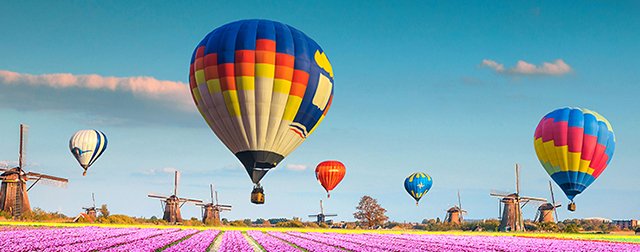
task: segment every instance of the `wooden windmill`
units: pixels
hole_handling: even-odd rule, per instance
[[[203,217],[202,221],[206,224],[213,223],[221,223],[220,216],[220,212],[225,211],[230,211],[232,207],[231,205],[220,205],[218,202],[218,196],[217,191],[215,191],[212,184],[210,185],[211,193],[211,203],[198,203],[195,205],[201,206],[203,213],[202,212]]]
[[[338,215],[336,214],[325,214],[324,211],[323,206],[323,202],[324,201],[320,200],[320,213],[313,215],[308,215],[308,217],[316,217],[316,222],[319,224],[323,223],[327,223],[326,221],[326,217],[335,217]]]
[[[195,203],[202,203],[202,200],[194,199],[182,198],[178,197],[178,191],[179,175],[178,171],[175,171],[174,184],[174,190],[173,195],[169,196],[164,196],[152,194],[148,194],[148,197],[153,198],[161,199],[161,204],[164,210],[163,219],[169,223],[175,224],[179,223],[183,220],[181,216],[180,209],[184,204],[188,202]]]
[[[463,215],[467,213],[463,208],[462,210],[461,203],[460,193],[459,190],[457,194],[458,198],[458,204],[453,207],[452,207],[447,210],[447,214],[445,218],[445,222],[448,223],[457,224],[461,224],[463,221]]]
[[[525,231],[524,220],[522,217],[522,208],[530,202],[547,202],[547,200],[543,198],[539,198],[520,195],[519,174],[519,166],[517,163],[515,168],[516,180],[516,192],[510,194],[493,192],[489,195],[500,198],[500,202],[503,204],[503,208],[500,226],[498,227],[499,231]]]
[[[0,188],[0,210],[10,213],[15,217],[20,217],[23,213],[31,212],[30,204],[27,192],[34,186],[41,181],[60,186],[64,186],[68,183],[68,179],[48,175],[34,172],[27,172],[24,170],[26,162],[26,143],[28,126],[21,123],[20,128],[19,153],[18,166],[12,168],[8,167],[0,168],[1,173],[0,178],[2,181]],[[27,189],[27,181],[31,180],[34,181]]]
[[[557,208],[561,207],[561,203],[560,202],[556,203],[555,201],[552,184],[550,180],[549,182],[549,186],[552,202],[547,202],[539,206],[536,215],[535,220],[540,223],[552,223],[557,221],[555,220],[558,220]],[[554,220],[554,216],[555,214],[555,218]]]
[[[96,219],[97,217],[97,210],[95,202],[95,196],[93,192],[92,195],[92,199],[93,205],[88,207],[83,207],[83,210],[85,210],[85,214],[91,218]]]

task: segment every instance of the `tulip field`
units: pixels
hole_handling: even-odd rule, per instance
[[[455,232],[433,233],[355,231],[351,230],[322,230],[325,232],[309,229],[199,229],[168,227],[156,228],[126,227],[72,226],[55,227],[9,226],[0,226],[0,251],[128,251],[166,251],[170,252],[181,251],[213,251],[236,252],[259,251],[296,251],[327,252],[338,251],[371,252],[394,251],[617,251],[640,251],[640,239],[634,236],[580,235],[562,235],[526,233],[481,233]]]

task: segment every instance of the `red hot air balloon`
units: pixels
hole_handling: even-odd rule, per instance
[[[331,197],[329,192],[335,188],[345,176],[346,170],[345,165],[338,161],[332,160],[330,161],[326,161],[322,162],[317,166],[315,171],[316,177],[320,184],[324,187],[327,192],[327,198]]]

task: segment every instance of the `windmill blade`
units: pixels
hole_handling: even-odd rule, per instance
[[[203,203],[203,201],[198,199],[181,198],[179,198],[179,199],[180,201],[185,202],[199,203]]]
[[[179,173],[176,169],[174,177],[174,193],[173,196],[174,194],[177,198],[178,192],[179,175]]]
[[[23,169],[26,162],[26,147],[28,131],[28,126],[25,124],[20,124],[20,131],[19,160],[18,159],[19,166],[18,164],[19,169]]]
[[[508,194],[491,193],[490,193],[490,196],[504,198],[515,198],[515,197]]]
[[[96,207],[95,200],[95,195],[96,194],[92,193],[92,197],[93,205],[94,209]]]
[[[520,168],[519,164],[516,163],[515,169],[516,181],[516,194],[520,195],[520,175],[519,177]]]
[[[226,208],[232,208],[232,206],[230,205],[216,205],[217,207]]]
[[[203,206],[204,207],[210,204],[200,203],[196,203],[195,205],[199,206]]]
[[[458,203],[459,203],[458,207],[460,211],[460,213],[458,217],[458,218],[461,223],[462,219],[462,208],[461,203],[460,190],[458,189],[457,193],[458,199]]]
[[[317,217],[319,215],[308,215],[308,217]]]
[[[499,194],[508,195],[513,193],[505,191],[493,189],[490,192],[490,193],[495,194]]]
[[[68,183],[68,179],[54,176],[43,174],[34,172],[30,172],[26,174],[28,177],[39,178],[48,180],[57,181],[63,183]]]
[[[214,188],[213,184],[210,184],[211,196],[211,202],[214,203]],[[215,202],[217,205],[217,192],[216,195],[216,202]]]
[[[152,194],[148,194],[148,197],[153,198],[163,199],[167,199],[170,197],[160,195]]]
[[[547,202],[547,199],[543,198],[532,197],[524,196],[519,198],[522,200],[531,201],[533,201],[545,203]]]
[[[558,217],[557,208],[558,207],[556,204],[554,195],[553,191],[553,187],[551,181],[549,181],[549,186],[552,200],[552,204],[554,207],[555,220],[558,221],[559,221]]]
[[[335,217],[338,215],[336,214],[326,214],[325,217]]]
[[[39,182],[49,185],[64,188],[66,188],[68,181],[68,179],[38,173],[32,172],[30,172],[26,174],[27,178],[31,180],[35,180],[35,181],[29,188],[29,189],[34,186]]]

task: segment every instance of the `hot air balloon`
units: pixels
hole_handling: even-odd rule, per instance
[[[432,185],[432,178],[428,174],[421,172],[416,172],[407,177],[404,182],[404,186],[406,191],[414,198],[416,202],[417,207],[419,201],[430,189]]]
[[[196,47],[191,60],[189,79],[191,92],[195,103],[203,117],[215,134],[229,150],[241,161],[254,184],[252,195],[252,202],[258,204],[264,203],[264,194],[260,182],[267,172],[278,165],[283,159],[300,145],[317,127],[324,118],[332,102],[334,85],[332,68],[325,53],[317,43],[302,32],[290,26],[277,22],[265,20],[241,20],[224,25],[210,32]]]
[[[344,178],[346,171],[345,165],[338,161],[324,161],[317,165],[315,172],[318,182],[326,189],[328,199],[330,196],[330,191],[334,189],[340,182]]]
[[[107,147],[107,140],[106,136],[103,132],[96,130],[80,130],[75,133],[71,138],[69,142],[69,147],[71,152],[76,159],[84,170],[83,176],[86,176],[87,171],[90,166],[103,154]]]
[[[560,187],[571,202],[568,207],[570,211],[575,211],[574,197],[581,193],[601,175],[611,160],[615,149],[615,136],[611,124],[602,116],[594,111],[581,108],[566,107],[557,109],[544,116],[536,128],[534,136],[534,145],[536,153],[543,167],[551,177]]]

